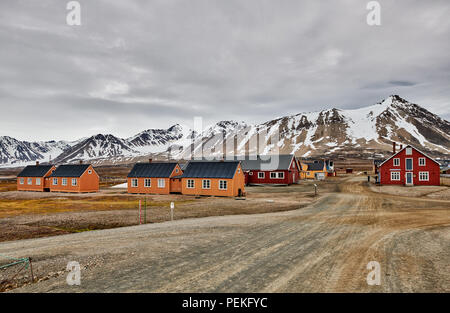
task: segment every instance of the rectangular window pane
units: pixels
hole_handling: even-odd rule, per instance
[[[164,188],[165,186],[165,180],[163,179],[158,179],[158,187],[160,188]]]
[[[57,178],[53,178],[53,185],[58,185],[58,179]]]
[[[76,178],[72,178],[72,186],[77,186],[77,179]]]

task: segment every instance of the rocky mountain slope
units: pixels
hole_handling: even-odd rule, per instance
[[[200,131],[194,131],[188,127],[177,124],[167,129],[149,129],[129,138],[119,138],[115,136],[100,134],[73,142],[58,141],[38,142],[19,141],[10,137],[0,137],[0,166],[20,166],[38,160],[47,162],[51,154],[55,163],[74,162],[81,160],[88,160],[97,163],[131,162],[155,154],[165,157],[190,159],[193,155],[199,156],[203,150],[203,155],[221,157],[224,151],[228,154],[242,154],[293,153],[301,157],[331,156],[383,157],[390,154],[393,141],[405,144],[411,144],[435,156],[448,157],[450,153],[450,123],[416,104],[411,103],[396,95],[389,97],[380,103],[363,108],[350,110],[330,109],[318,112],[304,113],[279,118],[252,126],[244,122],[222,121]]]

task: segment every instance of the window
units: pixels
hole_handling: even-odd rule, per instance
[[[92,174],[92,170],[88,170],[88,174]]]
[[[249,175],[252,176],[253,176],[253,172],[249,172]]]
[[[32,178],[27,178],[27,183],[28,185],[32,185]]]
[[[67,186],[67,178],[62,178],[62,186]]]
[[[165,179],[158,179],[158,188],[164,188],[165,186]]]
[[[406,155],[412,155],[412,149],[413,148],[410,147],[406,148]]]
[[[258,179],[264,179],[265,177],[265,173],[263,172],[258,172]]]
[[[239,167],[238,169],[238,173],[242,172],[241,171]]]
[[[178,173],[179,171],[178,167],[177,169],[176,167],[175,172]]]
[[[194,188],[194,180],[192,179],[188,179],[187,182],[187,188],[191,188],[190,189]]]
[[[132,187],[138,187],[138,179],[135,178],[131,180],[131,183]]]
[[[393,162],[394,166],[400,166],[400,158],[394,158]]]
[[[404,161],[406,161],[406,170],[413,170],[413,160],[412,158],[408,158]]]
[[[41,178],[36,178],[36,185],[41,185]]]
[[[425,166],[426,164],[426,159],[424,158],[419,158],[419,166]]]
[[[58,178],[53,178],[53,185],[58,185]]]
[[[271,172],[270,174],[270,178],[277,179],[275,178],[282,179],[284,178],[284,172]]]
[[[219,189],[222,190],[226,190],[227,188],[227,181],[225,180],[219,180]]]
[[[20,178],[19,180],[20,184],[22,184],[23,186],[24,182],[24,178]]]
[[[151,180],[150,178],[146,178],[145,180],[144,178],[144,187],[151,187]]]
[[[77,178],[72,178],[71,182],[72,186],[77,186]]]
[[[419,172],[419,181],[428,181],[429,179],[429,172]]]
[[[202,180],[202,188],[205,189],[210,189],[211,185],[211,181],[209,180]]]
[[[391,181],[400,181],[400,172],[396,171],[392,171],[394,172],[391,172]]]

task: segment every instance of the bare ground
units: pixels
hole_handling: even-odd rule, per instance
[[[39,282],[13,290],[19,292],[269,292],[450,292],[450,202],[446,200],[406,197],[373,193],[362,178],[349,178],[337,191],[322,194],[316,202],[297,210],[265,214],[210,217],[104,230],[29,240],[24,240],[0,244],[0,253],[16,256],[32,256]],[[67,261],[79,261],[82,267],[82,286],[67,286],[65,269]],[[369,261],[378,261],[381,265],[382,280],[380,286],[367,286],[366,279],[368,272],[366,266]]]

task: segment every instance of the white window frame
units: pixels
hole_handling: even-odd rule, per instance
[[[151,178],[145,178],[144,181],[144,187],[149,188],[151,187]]]
[[[23,178],[19,178],[19,184],[24,185],[25,181],[26,180],[22,177]]]
[[[186,182],[186,188],[190,189],[194,189],[195,187],[195,181],[192,179],[188,179]]]
[[[205,180],[202,180],[202,189],[211,189],[211,180],[207,179],[203,179]]]
[[[419,181],[429,181],[429,172],[427,171],[425,172],[421,171],[423,172],[419,172]],[[426,180],[425,178],[426,176]]]
[[[35,184],[39,186],[41,185],[41,178],[36,178]]]
[[[72,178],[71,181],[71,185],[73,186],[77,186],[78,185],[77,182],[77,178]]]
[[[414,167],[413,164],[413,158],[406,158],[405,161],[405,170],[408,171],[412,171]],[[409,169],[407,168],[407,164],[408,164],[407,160],[411,160],[411,168]]]
[[[27,178],[27,185],[32,185],[32,178]]]
[[[136,178],[132,178],[131,181],[131,187],[136,188],[138,187],[138,179]]]
[[[160,178],[157,180],[157,184],[158,188],[165,188],[165,180],[164,178]]]
[[[88,174],[92,174],[92,170],[88,170]]]
[[[67,178],[62,178],[62,186],[67,186]]]
[[[284,172],[271,172],[270,174],[270,178],[273,179],[284,179]]]
[[[400,158],[394,158],[393,161],[393,166],[399,167],[400,165]]]
[[[228,182],[227,180],[219,180],[219,190],[227,190]]]
[[[424,157],[420,157],[418,161],[419,166],[426,166],[426,158]],[[423,161],[423,164],[420,162]]]
[[[258,179],[265,179],[265,172],[258,172]]]
[[[405,150],[405,155],[412,155],[412,148],[411,147],[407,147]]]
[[[53,178],[52,184],[56,186],[57,184],[58,186],[58,178]]]
[[[249,176],[253,176],[253,172],[249,172]]]
[[[400,171],[391,171],[391,181],[400,181]],[[396,174],[395,176],[394,178],[394,174]]]

